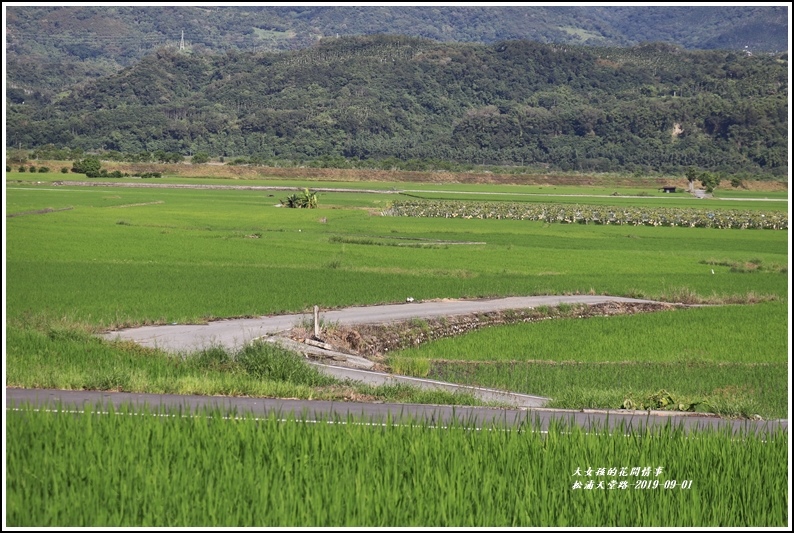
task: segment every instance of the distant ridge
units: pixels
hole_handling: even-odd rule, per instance
[[[183,30],[185,43],[194,51],[224,52],[228,50],[255,51],[293,50],[307,47],[324,37],[382,34],[399,34],[448,42],[494,43],[503,40],[524,39],[545,43],[603,46],[631,46],[646,42],[665,42],[687,49],[715,49],[748,50],[754,53],[788,51],[788,14],[786,6],[556,6],[504,6],[460,7],[450,6],[314,7],[296,6],[230,6],[170,6],[5,6],[7,75],[8,85],[52,97],[63,88],[84,79],[107,75],[137,61],[156,48],[166,46],[179,47]]]

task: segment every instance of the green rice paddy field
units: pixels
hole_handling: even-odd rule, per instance
[[[716,412],[726,416],[788,418],[788,231],[564,224],[509,220],[474,220],[381,216],[398,194],[322,193],[317,211],[274,207],[286,192],[271,191],[57,187],[13,182],[6,186],[6,237],[6,386],[330,398],[348,398],[350,386],[307,375],[294,382],[241,367],[234,354],[202,353],[189,361],[124,343],[108,343],[90,335],[114,327],[305,311],[315,304],[327,308],[438,298],[469,298],[545,294],[606,294],[710,305],[649,314],[581,319],[571,318],[490,328],[390,355],[392,364],[404,372],[549,396],[558,407],[665,408]],[[40,450],[8,450],[9,525],[783,525],[788,521],[781,490],[764,484],[786,481],[785,463],[776,447],[721,435],[669,440],[559,434],[553,455],[532,433],[294,425],[245,421],[227,423],[217,438],[201,421],[79,416],[7,412],[9,442],[42,437]],[[676,476],[695,480],[691,492],[577,493],[557,478],[575,465],[634,461],[681,465]],[[130,486],[129,493],[114,493],[112,506],[97,508],[107,477],[86,469],[85,451],[55,461],[47,450],[57,436],[58,447],[88,446],[111,462],[102,468]],[[364,463],[345,453],[339,477],[302,458],[321,450],[382,449],[381,472],[367,478]],[[168,448],[147,457],[128,457],[129,441],[145,437],[151,447],[200,438],[199,456]],[[368,389],[354,392],[380,400],[477,403],[471,399]],[[194,478],[197,467],[212,481],[162,499],[166,479]],[[245,506],[230,507],[211,494],[250,486]],[[730,208],[765,212],[788,209],[786,202],[730,202]],[[742,494],[770,494],[761,511],[737,504]],[[697,458],[717,453],[716,469],[696,470]],[[216,448],[246,461],[215,464]],[[478,199],[493,200],[486,186],[466,187]],[[296,482],[276,491],[288,471],[301,473]],[[89,511],[77,511],[67,495],[76,495]],[[463,479],[485,464],[481,479]],[[117,434],[119,440],[83,436]],[[255,469],[243,466],[265,456]],[[40,464],[60,466],[39,472]],[[520,480],[514,489],[504,479]]]
[[[572,318],[488,328],[455,338],[442,339],[419,347],[396,352],[391,355],[393,366],[407,369],[406,373],[456,382],[536,394],[554,398],[547,406],[565,408],[645,408],[713,412],[728,416],[786,418],[788,409],[787,327],[778,317],[783,310],[778,302],[764,302],[752,306],[754,319],[748,320],[745,306],[725,306],[667,311],[649,314],[579,319]]]
[[[786,434],[781,432],[766,437],[710,431],[688,435],[671,425],[625,435],[601,430],[588,432],[561,421],[542,434],[532,420],[521,428],[476,430],[463,424],[440,428],[425,423],[368,425],[349,420],[311,424],[292,419],[281,421],[274,415],[264,420],[226,418],[219,412],[157,414],[122,409],[109,414],[24,411],[7,412],[7,513],[9,524],[26,527],[46,526],[147,527],[231,526],[285,527],[318,526],[336,527],[453,526],[485,527],[644,526],[781,526],[787,523]]]

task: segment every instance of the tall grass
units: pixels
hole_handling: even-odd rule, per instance
[[[787,435],[781,431],[767,437],[710,430],[690,435],[671,425],[625,436],[604,430],[587,431],[563,422],[554,423],[545,434],[531,421],[521,428],[476,431],[462,423],[440,429],[425,422],[399,426],[391,424],[307,423],[296,420],[281,421],[274,415],[262,420],[225,418],[220,411],[153,415],[124,408],[100,415],[89,408],[80,414],[27,410],[7,411],[7,522],[11,527],[184,527],[207,526],[246,527],[454,527],[671,527],[675,526],[780,527],[787,524]]]
[[[469,395],[424,391],[411,387],[373,387],[332,379],[304,362],[300,356],[267,343],[257,343],[247,346],[237,353],[231,353],[221,348],[209,348],[185,357],[163,353],[128,342],[105,342],[87,333],[69,328],[50,328],[47,332],[8,326],[7,333],[6,385],[14,387],[63,389],[68,390],[104,390],[169,394],[186,394],[338,400],[370,400],[479,405],[483,403]]]

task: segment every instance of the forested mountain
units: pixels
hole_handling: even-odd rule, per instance
[[[292,6],[17,6],[5,7],[7,78],[10,88],[27,92],[29,103],[37,98],[45,102],[71,84],[118,71],[165,44],[176,48],[184,35],[185,46],[199,52],[296,50],[310,46],[322,37],[381,34],[399,34],[449,42],[491,43],[519,39],[550,43],[601,46],[631,46],[646,42],[666,42],[688,49],[721,49],[748,50],[754,53],[788,50],[788,16],[786,7],[757,6],[627,6],[505,6],[489,7],[422,6],[412,7],[387,6]]]
[[[15,103],[7,108],[7,145],[33,147],[48,144],[125,152],[161,150],[186,154],[202,151],[217,156],[251,156],[256,160],[331,156],[458,161],[471,163],[539,165],[565,170],[642,170],[679,171],[689,166],[778,177],[787,173],[788,93],[787,56],[753,55],[723,51],[687,51],[671,45],[648,44],[630,48],[589,47],[508,40],[490,45],[454,44],[397,36],[327,38],[307,49],[277,53],[228,52],[220,55],[162,49],[114,75],[79,86],[53,104],[41,107]]]

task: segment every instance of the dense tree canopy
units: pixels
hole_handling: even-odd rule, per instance
[[[492,45],[450,44],[397,36],[327,39],[307,50],[279,53],[186,54],[163,49],[118,74],[73,88],[69,94],[47,108],[11,104],[7,116],[7,144],[31,148],[48,144],[80,149],[154,154],[155,160],[178,161],[181,155],[204,153],[218,157],[289,158],[352,157],[363,159],[440,160],[481,164],[518,164],[587,171],[682,171],[691,166],[721,172],[782,176],[787,174],[788,96],[787,61],[779,57],[719,51],[689,52],[670,45],[648,44],[631,48],[595,48],[551,45],[522,41],[504,41]]]
[[[97,175],[101,168],[101,163],[97,157],[89,156],[73,162],[72,172],[85,174],[90,176],[92,174]]]
[[[6,49],[8,94],[12,99],[29,101],[44,96],[46,101],[71,84],[109,74],[133,64],[159,46],[179,47],[183,37],[188,50],[222,53],[228,50],[257,51],[294,50],[311,46],[322,37],[385,34],[399,34],[450,42],[491,43],[519,38],[547,43],[600,46],[630,46],[645,42],[669,42],[688,49],[750,49],[753,53],[788,50],[788,14],[786,6],[736,6],[714,5],[690,6],[541,6],[537,5],[467,6],[299,6],[219,6],[30,5],[6,7]]]

